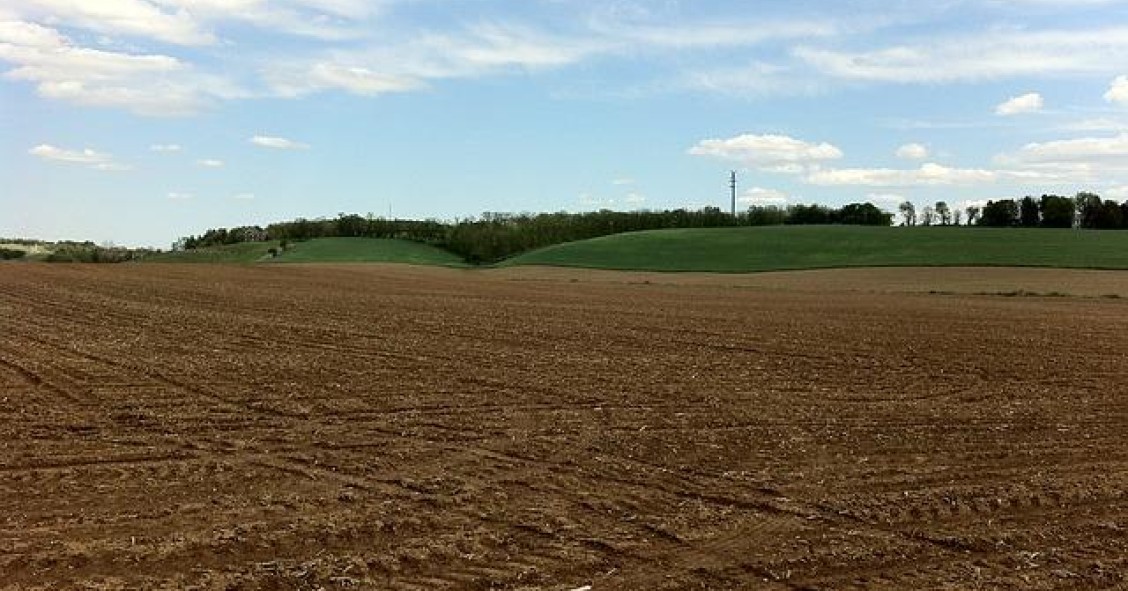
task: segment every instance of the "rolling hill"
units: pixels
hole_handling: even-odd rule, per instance
[[[276,257],[271,256],[270,249],[279,247],[279,241],[251,242],[166,253],[146,258],[146,262],[162,262],[247,264],[260,262],[279,263],[400,263],[422,265],[462,266],[462,261],[456,255],[432,246],[405,240],[362,238],[319,238],[306,241],[291,243],[285,252]]]
[[[463,262],[457,255],[433,246],[407,240],[364,238],[322,238],[291,244],[286,252],[271,261],[286,263],[361,263],[365,262],[398,263],[421,265],[464,266]]]
[[[845,226],[775,226],[763,227],[658,230],[621,234],[557,245],[523,254],[503,262],[500,266],[543,265],[625,270],[741,272],[842,267],[925,266],[1027,266],[1080,268],[1128,269],[1128,232],[1079,230],[943,227],[894,228]]]

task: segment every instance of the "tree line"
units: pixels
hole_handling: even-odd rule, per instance
[[[852,203],[839,208],[818,205],[754,206],[734,217],[714,206],[696,210],[678,209],[674,210],[625,212],[602,210],[596,212],[524,214],[486,213],[479,217],[445,222],[434,220],[405,220],[341,213],[336,218],[311,220],[305,219],[274,223],[264,228],[257,226],[209,229],[200,235],[181,238],[173,246],[174,250],[193,249],[255,241],[277,240],[286,243],[324,237],[356,237],[405,239],[429,244],[451,251],[471,263],[491,263],[531,250],[561,243],[633,231],[680,228],[699,228],[796,224],[891,225],[893,216],[869,203]]]
[[[173,246],[174,251],[248,242],[278,240],[284,249],[288,243],[323,237],[393,238],[425,243],[449,250],[472,264],[488,264],[531,250],[562,243],[634,231],[681,228],[824,224],[892,226],[894,216],[870,203],[852,203],[836,208],[814,204],[754,206],[734,216],[718,208],[626,212],[606,210],[581,213],[564,212],[533,214],[485,213],[480,216],[452,221],[396,219],[340,213],[336,218],[298,219],[268,225],[210,229],[200,235],[181,238]],[[1073,197],[1054,195],[988,201],[985,205],[954,209],[942,200],[918,210],[908,200],[898,206],[904,226],[966,226],[1113,229],[1128,229],[1128,204],[1104,200],[1094,193],[1082,192]]]
[[[34,248],[34,250],[6,247],[0,247],[0,261],[13,260],[29,260],[49,262],[78,263],[118,263],[139,260],[158,252],[156,249],[123,247],[110,244],[99,245],[89,241],[82,242],[68,241],[51,242],[25,239],[0,239],[0,244],[14,245]]]
[[[1119,204],[1111,200],[1104,200],[1094,193],[1082,192],[1073,197],[1047,194],[1038,198],[1027,196],[1020,199],[989,200],[984,206],[970,206],[962,210],[952,210],[945,201],[939,201],[931,206],[926,206],[918,213],[914,204],[908,201],[901,203],[899,208],[904,226],[961,225],[966,219],[966,225],[997,227],[1114,229],[1128,229],[1128,201]]]

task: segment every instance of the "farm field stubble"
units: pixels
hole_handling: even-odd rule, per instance
[[[738,277],[649,275],[530,269],[483,272],[387,266],[0,266],[0,589],[573,589],[590,584],[595,589],[1119,589],[1128,585],[1128,282],[1126,274],[1028,270],[866,270]],[[998,297],[1012,286],[1073,297]]]

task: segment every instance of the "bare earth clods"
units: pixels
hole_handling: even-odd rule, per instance
[[[0,266],[0,589],[576,589],[1122,589],[1128,583],[1128,302],[1124,276],[1068,273],[1065,288],[1039,287],[1055,297],[1001,297],[992,271],[855,271],[861,275],[763,275],[756,279],[525,270],[478,272],[400,267],[6,266]],[[1051,272],[1030,271],[1037,286],[1052,285]]]

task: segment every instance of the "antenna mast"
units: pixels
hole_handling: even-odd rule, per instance
[[[736,215],[736,206],[737,184],[737,174],[735,170],[730,172],[731,205],[731,212],[734,218]]]

